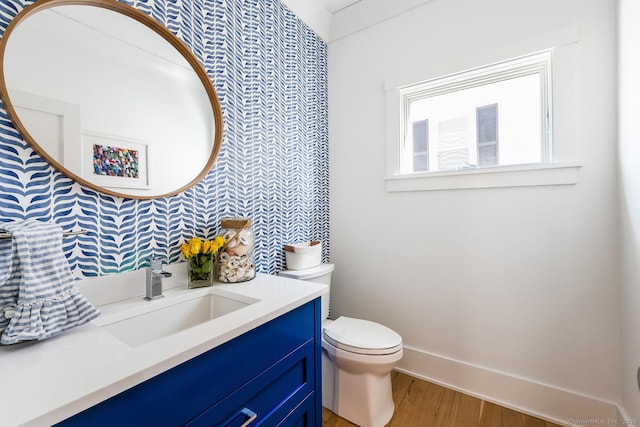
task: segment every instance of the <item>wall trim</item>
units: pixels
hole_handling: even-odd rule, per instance
[[[609,420],[617,420],[622,410],[614,403],[576,392],[489,369],[410,347],[404,345],[404,356],[395,370],[460,392],[564,426],[579,426],[597,421],[603,421],[605,426]]]
[[[640,421],[636,418],[631,417],[622,405],[621,403],[617,405],[617,420],[616,418],[617,423],[615,425],[627,426],[631,426],[638,425]]]
[[[457,171],[443,171],[407,174],[403,175],[387,176],[385,180],[387,192],[399,192],[464,189],[515,187],[561,185],[573,185],[578,183],[578,172],[582,165],[575,163],[539,163],[526,165],[514,165],[498,167]]]

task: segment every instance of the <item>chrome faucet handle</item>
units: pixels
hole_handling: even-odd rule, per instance
[[[150,260],[150,268],[152,272],[156,272],[158,273],[162,271],[162,262],[160,258],[156,258],[155,256],[152,256]]]
[[[162,266],[162,261],[158,258],[152,257],[150,260],[150,267],[153,274],[157,274],[161,275],[165,277],[171,277],[173,273],[163,271]]]

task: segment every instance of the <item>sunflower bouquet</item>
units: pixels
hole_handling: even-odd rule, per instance
[[[213,240],[203,240],[194,236],[187,242],[181,245],[180,249],[182,253],[187,260],[188,270],[188,288],[194,288],[212,285],[212,273],[214,265],[214,259],[219,250],[225,243],[224,239],[220,236],[216,236]]]

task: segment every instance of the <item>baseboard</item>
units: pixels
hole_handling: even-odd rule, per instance
[[[616,420],[620,415],[615,403],[605,401],[568,390],[559,388],[459,361],[426,352],[405,346],[403,358],[396,369],[401,372],[512,409],[564,426],[582,426],[586,424],[616,424],[608,420]]]
[[[637,418],[632,418],[621,405],[617,405],[617,424],[615,425],[622,426],[631,426],[638,425],[640,422]]]

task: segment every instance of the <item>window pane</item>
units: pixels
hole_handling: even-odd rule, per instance
[[[413,172],[425,172],[429,170],[429,162],[428,151],[429,143],[428,124],[428,120],[422,120],[413,123],[412,129],[413,133]]]
[[[477,107],[476,112],[477,138],[478,148],[478,163],[479,167],[489,167],[499,165],[498,152],[498,104],[488,105],[489,106]]]
[[[478,143],[497,141],[497,104],[477,108],[477,123]]]
[[[413,122],[413,152],[426,152],[428,148],[428,120],[421,120],[423,121]]]
[[[480,167],[496,166],[498,164],[497,159],[497,144],[490,144],[488,145],[479,146],[478,149],[479,163]]]
[[[427,153],[419,155],[415,155],[413,159],[413,167],[415,172],[425,172],[429,170],[428,167],[428,158]]]

